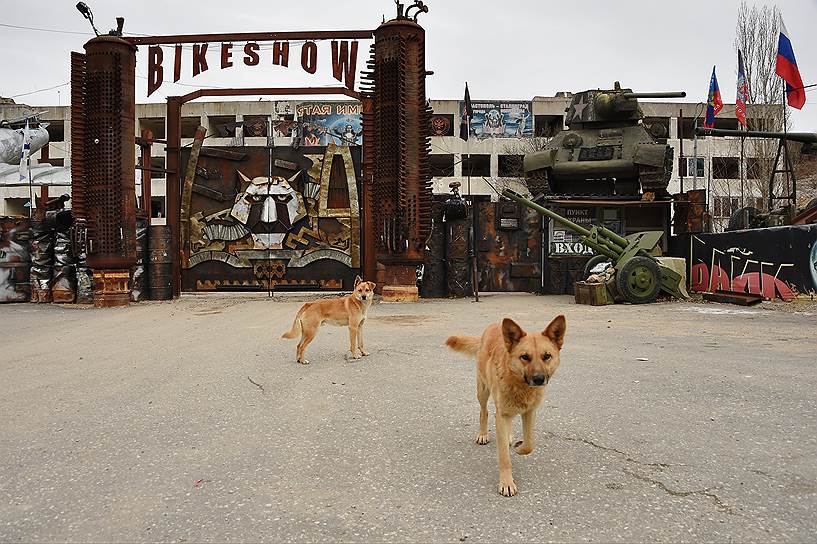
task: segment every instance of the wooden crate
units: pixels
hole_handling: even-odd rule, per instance
[[[576,304],[581,304],[597,306],[612,304],[613,302],[608,295],[605,284],[599,283],[589,283],[580,281],[574,283],[574,294]]]

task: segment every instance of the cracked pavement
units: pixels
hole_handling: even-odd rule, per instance
[[[817,334],[817,318],[810,314],[695,303],[666,303],[641,306],[590,307],[573,305],[571,297],[493,294],[478,304],[465,300],[373,305],[365,338],[371,355],[358,361],[343,358],[349,339],[345,328],[324,327],[308,350],[309,366],[294,363],[295,342],[279,340],[304,297],[289,294],[275,300],[239,295],[184,297],[176,303],[145,303],[125,309],[100,310],[51,305],[0,305],[0,320],[8,332],[0,357],[0,474],[0,541],[62,541],[440,541],[471,542],[528,541],[810,541],[817,530]],[[530,456],[511,455],[518,496],[499,497],[492,404],[488,446],[474,444],[479,422],[472,361],[441,347],[449,333],[479,334],[485,325],[509,314],[528,331],[541,329],[557,312],[567,315],[568,329],[561,366],[551,382],[537,422],[537,449]]]

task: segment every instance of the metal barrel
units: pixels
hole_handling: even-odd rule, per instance
[[[742,131],[738,130],[709,128],[697,127],[695,133],[699,136],[732,137],[762,138],[773,139],[781,139],[806,143],[817,143],[817,133],[795,132],[788,132],[750,131]]]
[[[147,289],[150,300],[172,300],[172,288],[171,241],[171,233],[169,225],[151,225],[149,228],[147,270]]]
[[[29,300],[31,291],[30,280],[30,274],[31,262],[29,250],[30,230],[30,221],[26,219],[9,217],[0,217],[0,303],[7,302],[25,302]]]
[[[686,92],[682,91],[677,92],[626,92],[621,94],[625,98],[633,98],[637,99],[644,98],[686,98]]]

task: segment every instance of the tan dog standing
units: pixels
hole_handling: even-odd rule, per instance
[[[555,372],[560,362],[559,354],[564,341],[566,321],[563,315],[559,315],[540,333],[527,334],[512,319],[504,318],[501,324],[488,325],[481,337],[471,336],[451,336],[445,342],[452,350],[477,357],[477,395],[480,405],[480,429],[476,440],[477,444],[486,444],[488,440],[488,421],[487,401],[492,396],[496,410],[496,428],[499,471],[499,493],[505,496],[513,496],[518,492],[513,477],[509,449],[512,438],[512,419],[517,415],[521,415],[523,430],[523,440],[515,445],[515,451],[522,455],[530,454],[534,449],[534,429],[537,409],[544,397],[544,387]]]
[[[296,337],[300,332],[301,338],[296,351],[297,363],[308,364],[304,353],[306,348],[316,335],[320,326],[325,323],[342,326],[349,326],[350,344],[349,350],[354,360],[370,354],[364,349],[363,327],[374,296],[375,282],[365,282],[358,276],[355,281],[354,291],[349,295],[344,297],[318,300],[306,303],[301,307],[296,315],[291,329],[281,336],[285,339],[291,339]]]

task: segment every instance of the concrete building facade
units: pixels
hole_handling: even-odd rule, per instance
[[[445,135],[432,136],[432,167],[435,193],[447,193],[451,182],[460,181],[462,194],[489,195],[496,200],[495,188],[506,187],[524,189],[519,158],[526,153],[540,149],[549,136],[565,128],[565,110],[570,101],[570,93],[559,93],[553,97],[535,97],[529,102],[533,119],[533,135],[529,137],[472,137],[466,142],[459,138],[460,100],[430,100],[434,113],[451,126]],[[664,125],[667,143],[675,149],[675,162],[669,188],[670,193],[702,188],[709,189],[709,206],[715,229],[722,230],[731,213],[743,204],[764,207],[759,189],[765,181],[758,180],[758,151],[747,139],[744,160],[740,161],[740,144],[737,138],[697,138],[697,169],[693,156],[695,145],[693,135],[694,117],[702,115],[702,105],[688,102],[660,102],[640,101],[645,123]],[[312,101],[261,101],[190,102],[184,105],[182,111],[182,145],[191,144],[197,125],[207,127],[207,146],[266,146],[272,132],[275,145],[290,145],[292,140],[286,131],[271,127],[270,120],[296,121],[297,105]],[[49,123],[50,144],[33,156],[36,160],[58,166],[70,167],[70,106],[34,108],[42,113],[40,119]],[[148,128],[157,140],[166,136],[166,105],[161,104],[137,104],[136,134]],[[28,187],[4,187],[0,186],[0,215],[23,215],[29,196]],[[165,214],[165,180],[162,174],[153,174],[151,191],[153,198],[154,222],[161,223]],[[734,104],[725,104],[716,121],[716,128],[737,128]],[[152,150],[152,166],[161,170],[165,165],[164,143],[154,143]],[[0,104],[0,119],[13,118],[22,105]],[[60,187],[53,192],[65,193],[70,188]],[[139,195],[141,176],[137,173],[137,190]],[[741,192],[741,177],[746,181]]]

